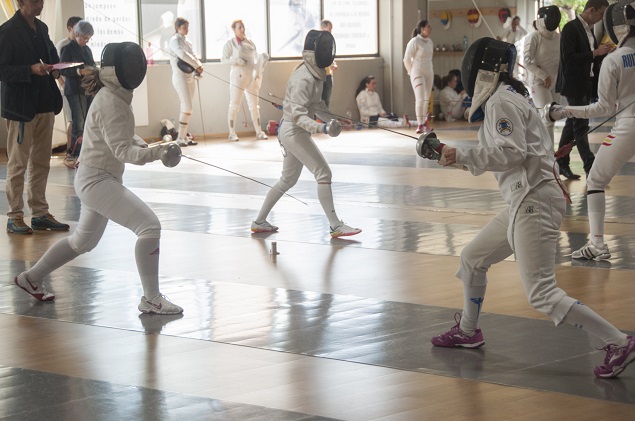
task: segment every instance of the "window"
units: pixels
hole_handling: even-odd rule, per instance
[[[202,30],[201,25],[201,15],[198,1],[189,1],[185,2],[177,0],[141,0],[141,19],[144,46],[148,59],[159,60],[168,60],[170,55],[169,42],[171,38],[175,33],[174,23],[177,17],[181,17],[187,19],[190,23],[187,37],[192,43],[195,54],[200,57],[202,52],[201,37]]]
[[[220,4],[218,0],[204,0],[205,20],[206,59],[211,60],[221,58],[224,45],[235,34],[231,28],[231,23],[235,20],[239,19],[243,21],[245,28],[247,37],[255,43],[258,54],[268,50],[266,30],[266,19],[267,17],[265,1],[244,0],[234,0]]]
[[[271,44],[271,57],[300,57],[304,46],[304,40],[308,31],[312,29],[319,29],[321,18],[321,4],[320,0],[270,0],[270,22]]]
[[[377,9],[378,7],[377,0],[329,0],[324,2],[324,18],[330,20],[333,24],[333,28],[332,32],[336,41],[337,55],[369,55],[378,53],[378,20]]]
[[[138,43],[137,18],[137,0],[121,0],[114,2],[111,0],[84,0],[85,15],[85,19],[93,25],[95,32],[89,44],[96,62],[101,60],[101,52],[106,44],[116,42],[125,42],[125,41]]]

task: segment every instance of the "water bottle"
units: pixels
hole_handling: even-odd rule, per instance
[[[463,51],[466,51],[468,48],[468,39],[466,35],[464,35],[463,40]]]
[[[146,50],[146,55],[147,65],[153,65],[154,63],[153,55],[154,53],[154,48],[153,48],[151,43],[149,41]]]

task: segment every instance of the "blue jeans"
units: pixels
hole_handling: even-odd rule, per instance
[[[77,140],[82,136],[86,117],[88,112],[88,110],[93,98],[83,94],[78,94],[74,95],[67,95],[66,97],[70,105],[72,117],[72,121],[71,144],[67,154],[74,157],[78,157],[81,149],[81,142],[78,144]]]

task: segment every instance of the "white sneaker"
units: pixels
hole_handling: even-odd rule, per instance
[[[278,231],[278,227],[276,226],[271,225],[270,223],[266,221],[260,224],[259,224],[254,221],[253,221],[251,225],[251,231],[255,233],[275,232]]]
[[[149,313],[164,314],[168,315],[173,314],[178,314],[183,312],[183,308],[169,301],[165,295],[160,294],[150,300],[146,299],[146,296],[142,297],[138,309],[143,313]]]
[[[55,295],[47,291],[42,283],[32,281],[28,279],[24,272],[14,278],[14,283],[19,287],[31,295],[38,300],[43,301],[50,301],[55,299]]]
[[[233,141],[239,141],[239,138],[236,133],[230,133],[228,139],[228,140]]]
[[[348,236],[359,234],[362,230],[358,228],[354,228],[347,225],[341,220],[340,223],[336,228],[330,227],[330,235],[335,238],[337,237]]]
[[[268,136],[263,132],[265,131],[261,131],[257,134],[256,139],[257,140],[267,140],[268,138]]]
[[[597,247],[590,242],[584,246],[580,249],[573,252],[571,257],[574,259],[582,259],[598,261],[606,260],[610,259],[611,255],[607,245],[603,244],[601,248]]]
[[[176,140],[176,144],[181,147],[187,147],[188,145],[188,141],[183,139],[180,139],[180,138]]]

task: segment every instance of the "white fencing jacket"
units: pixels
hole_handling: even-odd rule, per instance
[[[429,73],[432,68],[432,61],[434,46],[432,40],[429,38],[425,38],[420,35],[417,35],[408,42],[404,55],[403,62],[408,74],[420,75]]]
[[[170,39],[169,48],[173,54],[170,54],[170,62],[172,66],[172,70],[175,72],[177,71],[183,73],[177,66],[178,58],[179,58],[196,69],[202,66],[202,64],[195,54],[191,42],[182,34],[177,33]]]
[[[320,68],[316,65],[314,52],[305,50],[303,53],[303,61],[294,71],[291,75],[287,83],[286,88],[285,99],[283,103],[283,118],[286,122],[290,122],[311,133],[321,133],[323,128],[323,123],[316,122],[311,116],[316,115],[323,121],[329,121],[333,116],[322,99],[322,95],[323,85],[326,78],[326,70]]]
[[[239,42],[237,38],[234,36],[226,42],[223,49],[223,53],[221,59],[222,63],[234,65],[240,65],[240,58],[247,62],[243,65],[252,66],[256,65],[256,47],[254,43],[247,38]]]
[[[140,165],[160,159],[161,148],[148,148],[146,142],[141,138],[134,134],[135,122],[131,106],[133,91],[123,88],[116,77],[114,67],[105,67],[100,70],[99,77],[101,81],[105,86],[99,90],[89,109],[84,128],[83,143],[78,161],[83,165],[107,171],[121,181],[125,166],[124,163],[130,163]]]
[[[550,76],[552,85],[555,86],[558,73],[560,58],[560,34],[556,32],[551,32],[539,27],[539,30],[533,32],[526,37],[524,47],[524,67],[529,71],[528,78],[528,83],[530,86],[539,85],[544,85],[544,81]]]
[[[385,114],[385,111],[382,106],[379,96],[376,91],[370,91],[367,89],[365,89],[359,93],[356,98],[357,105],[360,113],[360,119],[364,122],[368,122],[370,116],[374,116],[378,115]]]
[[[510,207],[511,222],[522,201],[529,191],[546,181],[555,181],[552,169],[554,162],[553,142],[539,112],[534,108],[529,99],[515,92],[510,85],[499,83],[498,87],[484,105],[485,119],[478,133],[479,144],[473,149],[457,149],[456,162],[467,166],[474,175],[479,175],[486,171],[493,171],[503,198]]]

